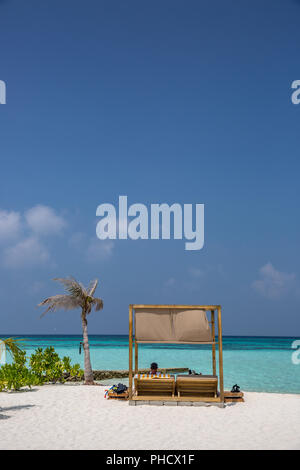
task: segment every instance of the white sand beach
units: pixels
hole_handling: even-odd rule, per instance
[[[189,407],[153,406],[149,405],[131,406],[126,402],[104,399],[105,387],[99,386],[65,385],[49,385],[26,391],[0,394],[0,449],[151,449],[300,449],[299,423],[300,419],[300,395],[291,395],[256,393],[245,393],[245,403],[229,404],[223,409],[212,407]]]

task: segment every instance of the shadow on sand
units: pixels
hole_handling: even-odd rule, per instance
[[[38,388],[22,388],[24,389],[16,390],[11,390],[8,392],[4,391],[3,393],[16,394],[26,393],[33,392],[37,392],[38,390]]]
[[[4,413],[11,411],[19,410],[24,409],[28,409],[33,407],[36,405],[17,405],[19,406],[4,407],[0,407],[0,420],[3,420],[8,419],[12,416],[6,415],[1,414]]]

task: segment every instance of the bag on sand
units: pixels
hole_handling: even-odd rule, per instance
[[[128,387],[125,385],[121,383],[120,382],[117,386],[116,390],[115,390],[117,394],[121,393],[125,393],[126,392]]]

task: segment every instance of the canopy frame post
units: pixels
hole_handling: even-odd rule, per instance
[[[129,306],[129,400],[133,399],[132,398],[133,386],[132,388],[133,377],[133,373],[132,375],[133,370],[133,366],[132,362],[133,356],[133,308],[132,304],[130,305]]]
[[[220,385],[219,383],[220,389],[220,402],[224,402],[224,389],[223,368],[223,357],[222,336],[222,329],[221,310],[221,306],[217,306],[218,316],[218,340],[219,360],[219,377]]]
[[[136,375],[138,372],[138,343],[136,339],[136,316],[134,311],[134,348],[135,354],[134,365],[134,369]]]
[[[213,375],[216,375],[216,355],[215,336],[215,311],[213,310],[211,310],[211,325],[213,341],[212,348],[212,361],[213,371]]]

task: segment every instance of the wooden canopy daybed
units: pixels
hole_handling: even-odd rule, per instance
[[[129,305],[129,401],[184,401],[218,403],[224,403],[223,366],[222,337],[221,306],[217,305],[136,305]],[[193,344],[212,345],[212,375],[178,375],[176,381],[174,376],[165,376],[154,378],[138,376],[138,345],[146,343]],[[216,345],[218,349],[219,369],[219,377],[217,376],[216,357]],[[216,341],[216,324],[218,328],[218,341]],[[210,312],[210,322],[207,318],[207,312]],[[134,347],[134,367],[133,364],[133,345]]]

